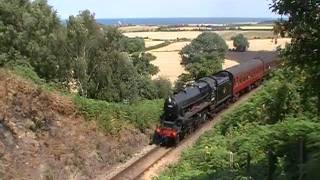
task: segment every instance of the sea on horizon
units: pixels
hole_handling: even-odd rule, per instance
[[[267,22],[271,22],[276,20],[278,19],[272,18],[233,18],[235,17],[229,18],[213,18],[209,17],[211,18],[126,18],[104,19],[97,19],[97,23],[98,22],[105,25],[176,25],[197,24],[211,24],[215,25],[246,24],[255,24]]]

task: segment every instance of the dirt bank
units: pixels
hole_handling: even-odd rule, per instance
[[[85,122],[83,118],[78,114],[70,97],[62,96],[58,93],[52,92],[48,92],[4,70],[0,70],[0,179],[94,179],[100,174],[104,174],[112,167],[120,162],[123,162],[148,143],[149,138],[132,128],[123,130],[118,137],[111,137],[100,132],[94,122]]]

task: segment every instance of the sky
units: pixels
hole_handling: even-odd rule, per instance
[[[278,17],[269,10],[270,0],[48,0],[48,2],[58,13],[61,18],[65,19],[69,17],[69,15],[76,15],[79,11],[87,9],[95,13],[95,18],[148,18],[152,17],[156,18],[167,17],[269,17]]]

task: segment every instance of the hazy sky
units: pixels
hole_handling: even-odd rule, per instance
[[[276,17],[269,9],[270,0],[48,0],[49,4],[53,6],[58,12],[61,18],[66,18],[70,15],[76,15],[81,10],[88,9],[96,14],[96,18],[124,18],[147,17]]]

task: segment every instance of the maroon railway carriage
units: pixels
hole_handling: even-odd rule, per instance
[[[276,69],[276,67],[280,64],[280,60],[277,56],[277,54],[274,54],[267,57],[261,58],[260,59],[264,64],[264,75],[267,75],[268,74],[275,69]]]
[[[231,74],[233,85],[233,96],[237,98],[241,93],[242,92],[248,89],[250,90],[251,89],[253,85],[258,86],[262,80],[264,76],[264,65],[263,61],[255,59],[252,60],[244,63],[227,69],[225,71]]]

